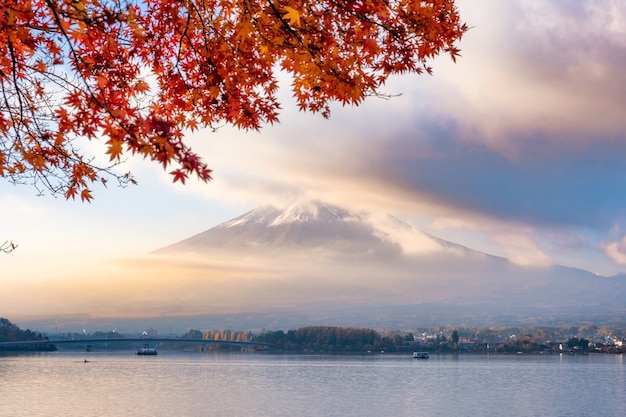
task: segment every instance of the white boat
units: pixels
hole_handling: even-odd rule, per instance
[[[137,349],[136,354],[139,355],[157,355],[158,352],[157,352],[156,348],[150,347],[148,345],[144,345],[144,347]]]
[[[427,352],[413,352],[413,358],[416,359],[428,359],[429,357],[429,353]]]

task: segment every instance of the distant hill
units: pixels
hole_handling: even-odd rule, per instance
[[[176,243],[157,250],[156,254],[222,261],[231,259],[233,269],[248,268],[255,272],[240,289],[254,291],[268,300],[275,299],[280,308],[253,308],[235,305],[237,300],[219,300],[240,313],[228,315],[231,320],[280,320],[280,314],[290,317],[293,325],[329,324],[366,326],[396,324],[490,324],[523,322],[536,324],[561,323],[565,320],[590,321],[612,321],[626,318],[626,276],[603,277],[584,270],[556,265],[545,267],[526,267],[428,234],[391,216],[357,213],[319,202],[310,202],[281,209],[269,206],[261,207]]]
[[[31,331],[32,330],[22,330],[16,325],[11,322],[5,318],[0,318],[0,342],[13,342],[22,341],[43,340],[45,339],[42,335]]]

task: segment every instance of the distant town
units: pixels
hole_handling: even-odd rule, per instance
[[[381,330],[335,326],[308,326],[286,331],[281,330],[256,333],[249,331],[212,330],[206,331],[193,329],[181,335],[161,336],[156,329],[148,329],[132,334],[122,334],[114,329],[110,331],[54,334],[46,335],[29,330],[23,330],[5,318],[0,318],[0,351],[36,350],[49,351],[58,349],[55,343],[71,349],[91,349],[93,342],[95,348],[120,349],[139,341],[156,341],[162,348],[192,350],[234,350],[246,346],[246,351],[250,349],[283,352],[335,353],[364,352],[394,352],[423,351],[441,353],[478,353],[482,352],[523,354],[528,353],[561,353],[576,354],[603,353],[622,354],[626,349],[626,329],[594,325],[551,327],[433,327],[408,331],[385,329]]]

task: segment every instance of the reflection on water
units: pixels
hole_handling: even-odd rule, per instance
[[[561,356],[557,355],[531,356],[434,355],[428,360],[414,360],[408,355],[317,356],[252,354],[178,353],[163,351],[157,357],[138,357],[128,353],[88,353],[89,363],[84,363],[82,354],[62,352],[14,356],[0,356],[0,417],[88,417],[113,416],[117,417],[282,416],[297,417],[318,416],[452,416],[456,415],[495,416],[585,416],[622,417],[626,408],[626,379],[622,355]]]

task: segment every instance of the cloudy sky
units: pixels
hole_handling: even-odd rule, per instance
[[[74,312],[91,307],[97,298],[131,299],[155,275],[167,280],[163,267],[147,255],[153,250],[209,228],[260,205],[314,198],[351,209],[390,213],[434,235],[526,265],[565,264],[607,276],[626,271],[626,41],[626,3],[620,0],[458,0],[462,17],[471,28],[460,44],[462,56],[455,65],[445,56],[433,61],[434,76],[404,76],[391,79],[383,91],[400,95],[390,100],[370,98],[360,108],[335,106],[329,121],[318,115],[300,113],[294,108],[287,85],[282,91],[284,106],[280,123],[253,134],[225,128],[216,133],[207,131],[191,134],[188,139],[215,171],[212,183],[173,184],[159,166],[134,158],[123,167],[135,173],[139,186],[94,190],[95,201],[87,204],[46,196],[38,197],[32,188],[0,182],[0,241],[11,240],[20,246],[13,254],[0,256],[0,316]],[[149,296],[153,303],[161,303],[168,285],[153,285]],[[172,269],[167,276],[176,275],[181,288],[185,271]]]

